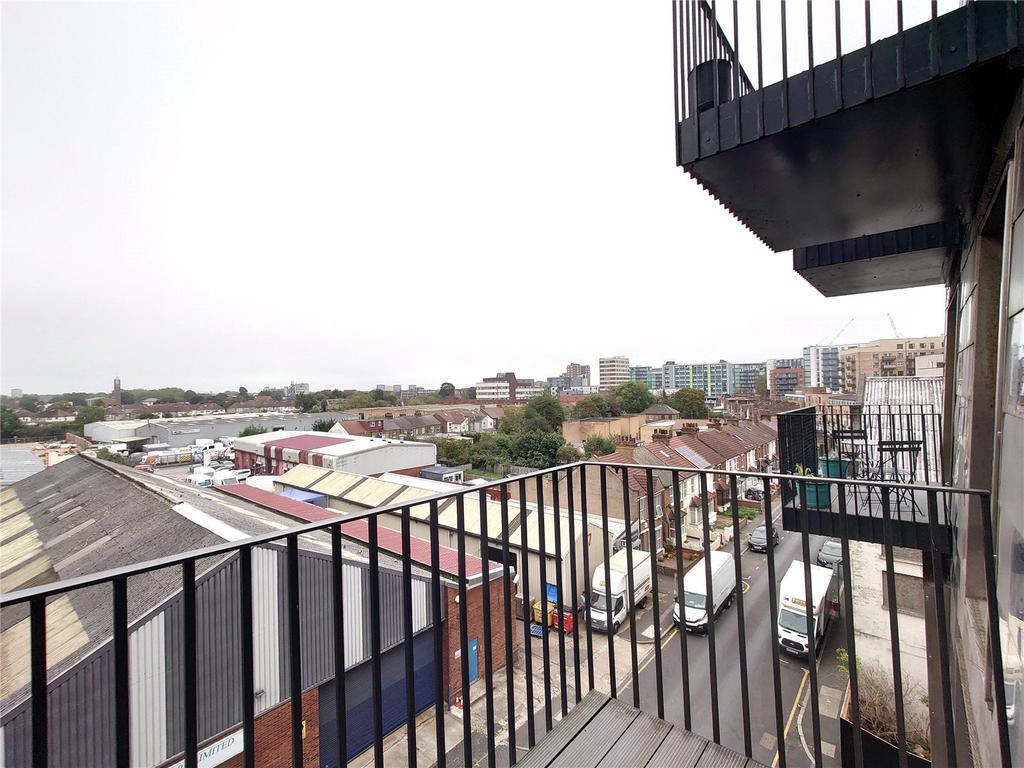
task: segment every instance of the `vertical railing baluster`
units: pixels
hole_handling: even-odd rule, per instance
[[[469,649],[467,603],[466,561],[465,495],[460,493],[456,497],[457,536],[458,540],[459,622],[461,680],[461,704],[463,724],[463,744],[464,766],[473,766],[472,751],[472,738],[469,669]]]
[[[545,532],[543,477],[539,474],[536,479],[537,505],[537,524],[539,547],[540,590],[541,596],[542,651],[543,675],[545,696],[544,705],[546,732],[551,730],[553,726],[553,715],[551,697],[550,620],[549,613],[547,564],[548,552]]]
[[[700,6],[686,3],[685,8],[689,10],[693,55],[692,70],[688,61],[687,72],[687,78],[692,71],[693,79],[693,94],[692,94],[694,145],[698,158],[701,154],[701,136],[700,125],[701,117],[700,102],[699,69],[701,62],[701,51],[700,47],[701,35]]]
[[[369,581],[371,664],[372,718],[374,749],[374,760],[377,768],[382,768],[384,763],[383,749],[382,680],[382,660],[380,614],[379,546],[378,541],[378,519],[376,515],[368,518]]]
[[[407,763],[412,768],[416,768],[417,762],[415,660],[413,616],[411,529],[410,507],[405,506],[401,512],[402,562],[402,617],[403,621],[406,688],[405,694],[406,706]],[[488,666],[491,656],[487,654]]]
[[[640,692],[638,666],[638,656],[636,622],[636,616],[634,562],[631,515],[629,495],[629,476],[628,471],[625,467],[621,468],[622,500],[626,528],[627,562],[627,611],[630,624],[631,678],[634,707],[640,708]],[[638,512],[637,528],[639,539],[641,526],[639,511]],[[653,574],[653,551],[651,555],[651,568]],[[653,541],[653,532],[649,533]]]
[[[1012,766],[1008,726],[1006,714],[1006,700],[1005,683],[1001,645],[1001,632],[997,598],[994,541],[991,504],[991,497],[986,492],[978,497],[982,521],[983,543],[983,554],[989,627],[988,632],[991,656],[992,682],[995,701],[995,711],[1001,758],[1003,767]]]
[[[683,584],[684,570],[682,555],[682,544],[685,537],[681,510],[684,504],[680,489],[678,470],[672,470],[672,477],[676,538],[675,552],[676,568],[676,603],[680,616],[679,639],[684,722],[685,730],[692,730],[687,634],[685,628],[685,618],[683,614],[683,602],[684,588]]]
[[[871,99],[873,95],[873,51],[871,43],[871,23],[870,0],[865,0],[865,76],[864,91],[865,99]]]
[[[528,747],[532,749],[536,742],[536,735],[533,688],[533,663],[531,625],[533,608],[529,574],[528,512],[526,504],[526,495],[527,491],[525,478],[518,481],[519,493],[519,525],[521,546],[520,567],[520,585],[522,590],[525,674],[528,739]]]
[[[938,656],[938,669],[940,680],[940,693],[943,728],[945,738],[944,753],[951,763],[956,755],[954,722],[950,668],[951,663],[944,586],[943,556],[939,548],[939,540],[943,533],[938,520],[937,492],[933,490],[926,491],[928,519],[930,531],[930,550],[922,553],[926,582],[931,582],[934,604],[935,632]]]
[[[898,57],[897,61],[898,71],[897,81],[901,89],[906,86],[905,44],[903,9],[902,2],[896,2],[897,22],[897,41]]]
[[[564,594],[563,565],[564,552],[561,528],[561,516],[559,496],[558,470],[553,470],[552,475],[552,492],[554,531],[555,542],[553,549],[555,557],[556,577],[555,581],[556,591],[558,621],[556,627],[558,638],[559,674],[561,714],[564,718],[568,712],[567,686],[566,675],[566,655],[564,623],[565,619],[564,612],[566,602]],[[575,553],[575,548],[573,544],[571,552]]]
[[[896,716],[898,756],[900,768],[907,768],[908,763],[903,686],[899,641],[899,629],[892,540],[893,536],[890,506],[890,487],[884,486],[880,489],[883,524],[883,542],[886,571],[885,577],[890,630],[890,639]]]
[[[298,548],[298,537],[294,534],[287,536],[288,609],[290,672],[292,765],[303,765],[303,736],[301,638],[300,611],[300,594]]]
[[[664,719],[665,715],[663,683],[662,636],[660,621],[660,605],[656,562],[659,542],[656,541],[654,485],[653,480],[653,472],[649,467],[646,471],[646,489],[648,500],[647,506],[648,520],[648,528],[650,540],[650,563],[652,579],[652,599],[653,615],[656,691],[658,717]]]
[[[777,585],[774,546],[774,522],[772,509],[771,482],[768,477],[763,477],[762,484],[766,538],[766,551],[771,639],[773,682],[773,689],[775,708],[777,756],[779,768],[787,768],[786,750],[786,734],[782,701],[782,686],[779,653]],[[780,498],[784,504],[782,488],[780,485]]]
[[[843,68],[841,6],[841,0],[834,0],[834,16],[835,38],[836,62],[836,84],[837,94],[836,105],[838,110],[844,108],[844,91]]]
[[[752,750],[748,680],[746,639],[745,634],[745,616],[743,594],[742,555],[739,521],[738,486],[736,475],[730,475],[731,508],[733,520],[733,547],[736,589],[738,643],[740,666],[740,685],[745,755],[752,758]]]
[[[581,692],[582,682],[581,677],[579,639],[579,575],[577,567],[577,549],[575,493],[573,483],[573,467],[569,465],[566,469],[566,479],[568,518],[568,536],[571,548],[570,563],[570,591],[572,617],[573,653],[573,663],[575,694],[576,704],[582,700]],[[588,529],[584,519],[579,539],[585,551]]]
[[[195,560],[188,559],[182,562],[183,650],[182,656],[184,677],[183,684],[184,728],[184,760],[185,768],[198,768],[197,683],[196,597],[195,584]]]
[[[347,765],[347,697],[345,688],[346,670],[345,654],[346,650],[345,638],[344,583],[344,556],[340,525],[335,525],[330,528],[332,555],[332,597],[335,682],[335,716],[337,731],[337,758],[339,767]]]
[[[31,686],[32,760],[33,768],[49,768],[49,733],[47,683],[47,664],[46,597],[40,596],[31,598],[30,603],[30,652]]]
[[[680,104],[679,47],[677,21],[678,2],[673,0],[672,5],[673,64],[674,111],[673,136],[675,149],[676,167],[682,166],[679,130],[680,120]]]
[[[438,501],[429,501],[431,569],[431,614],[433,633],[434,659],[434,709],[436,752],[436,764],[438,768],[446,768],[445,698],[444,679],[444,669],[446,661],[444,657],[445,630],[442,620],[442,608],[440,574],[439,530],[438,523]],[[444,623],[450,626],[451,617],[447,616]]]
[[[846,488],[841,488],[838,495],[839,519],[841,537],[844,608],[846,615],[845,625],[847,649],[847,662],[850,688],[850,707],[852,719],[854,760],[856,768],[864,768],[863,739],[857,661],[854,605],[850,545],[849,522],[847,516],[847,505]]]
[[[595,686],[594,674],[592,629],[589,619],[589,611],[590,579],[592,572],[589,554],[589,520],[587,500],[586,464],[580,466],[580,494],[583,547],[583,560],[584,576],[583,580],[584,596],[584,604],[587,608],[587,615],[584,621],[587,646],[587,661],[588,683],[589,690],[593,690]],[[607,532],[605,528],[602,535],[607,539]],[[577,613],[577,624],[579,616]]]
[[[784,120],[784,126],[788,128],[790,124],[789,115],[790,115],[788,73],[788,46],[787,23],[786,0],[781,0],[781,9],[780,13],[781,17],[782,65],[782,89]]]
[[[815,82],[813,32],[813,19],[812,0],[807,0],[806,6],[807,22],[808,66],[808,89],[810,112],[811,119],[816,118],[816,105]]]
[[[485,698],[487,747],[487,760],[489,768],[494,768],[496,759],[495,739],[493,674],[492,669],[493,647],[491,627],[490,572],[488,520],[489,512],[487,492],[480,489],[478,499],[480,511],[480,550],[482,583],[483,631]]]
[[[813,754],[815,767],[820,768],[822,764],[821,731],[817,666],[817,634],[814,616],[814,607],[809,539],[808,482],[801,482],[799,487],[800,507],[799,513],[805,596],[804,594],[807,647],[807,661],[810,678],[810,695],[812,707]],[[823,614],[820,621],[824,621]]]
[[[240,617],[242,721],[243,725],[243,759],[245,768],[255,768],[255,704],[253,614],[252,565],[252,546],[242,546],[239,552]],[[339,766],[344,766],[344,762],[339,760]],[[338,724],[339,729],[343,728],[343,723]]]
[[[740,99],[740,77],[739,79],[740,65],[739,54],[740,50],[739,45],[738,0],[733,0],[732,6],[733,24],[733,60],[732,64],[733,82],[733,88],[732,99]],[[737,110],[737,115],[741,116],[741,110]],[[740,136],[742,136],[742,131],[740,131]]]
[[[509,765],[515,765],[517,756],[516,743],[516,728],[514,678],[512,607],[515,592],[512,588],[510,565],[508,491],[508,484],[504,483],[499,488],[500,498],[503,569],[504,636],[507,708]]]
[[[130,761],[130,702],[128,620],[127,595],[127,576],[114,577],[112,582],[113,600],[113,641],[115,677],[115,761],[118,768],[128,768]]]
[[[721,740],[717,672],[717,656],[715,638],[712,573],[710,558],[711,553],[708,487],[708,478],[706,473],[702,471],[699,476],[702,517],[702,554],[704,562],[706,589],[705,601],[706,629],[708,641],[708,652],[713,740],[718,744]],[[685,623],[685,611],[681,610],[681,620]]]
[[[609,674],[610,694],[611,698],[617,698],[617,678],[615,665],[613,605],[611,601],[610,584],[609,522],[608,515],[607,482],[607,465],[601,463],[599,472],[601,513],[602,518],[604,567],[605,599],[605,605]],[[626,535],[626,545],[630,545],[630,532],[627,528]]]

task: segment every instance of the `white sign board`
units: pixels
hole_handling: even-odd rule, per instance
[[[243,752],[244,745],[243,730],[239,729],[198,750],[198,768],[212,768]],[[170,768],[184,768],[185,763],[183,759],[167,767]]]

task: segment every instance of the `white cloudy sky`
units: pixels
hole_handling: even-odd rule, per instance
[[[551,376],[571,360],[595,364],[600,355],[625,354],[638,363],[797,356],[804,344],[825,342],[855,317],[840,341],[890,337],[889,312],[903,335],[941,334],[944,294],[941,287],[826,300],[791,270],[791,254],[772,254],[673,164],[670,5],[653,1],[640,3],[527,3],[446,2],[232,5],[217,3],[4,3],[2,11],[2,387],[41,392],[108,389],[115,372],[127,387],[255,388],[296,379],[321,387],[368,387],[380,382],[468,384],[501,368],[527,376]]]

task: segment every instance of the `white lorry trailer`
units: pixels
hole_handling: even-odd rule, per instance
[[[809,636],[814,638],[815,648],[819,648],[827,632],[837,600],[838,584],[834,570],[816,565],[809,565],[811,580],[811,602],[813,618],[812,630],[808,634],[806,613],[807,598],[803,561],[793,561],[779,584],[778,631],[780,649],[794,655],[804,657],[809,653]]]
[[[693,632],[706,632],[708,627],[708,604],[706,562],[702,559],[693,565],[684,577],[682,602],[683,606],[683,622],[686,630]],[[735,575],[735,562],[732,554],[719,550],[712,550],[707,557],[711,567],[712,598],[711,603],[712,614],[716,616],[732,603],[737,585]],[[680,624],[680,602],[678,595],[674,606],[673,617],[676,625]]]
[[[610,557],[607,580],[603,560],[595,569],[588,603],[589,621],[593,629],[616,633],[629,612],[629,574],[628,559],[631,555],[633,566],[632,573],[634,605],[643,605],[653,587],[651,553],[635,549],[631,550],[623,549]]]

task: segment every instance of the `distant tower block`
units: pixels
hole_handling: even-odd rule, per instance
[[[121,384],[119,377],[115,377],[114,380],[113,390],[111,398],[113,405],[122,405]]]

